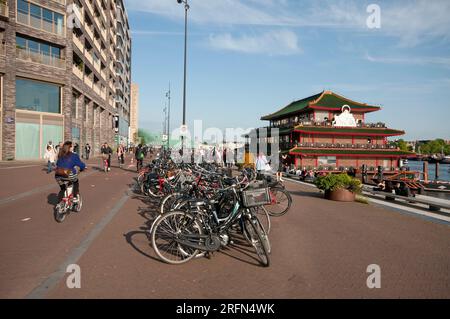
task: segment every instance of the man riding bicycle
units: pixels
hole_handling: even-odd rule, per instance
[[[80,171],[86,170],[86,165],[81,161],[79,156],[75,153],[73,153],[73,146],[72,142],[68,141],[59,149],[58,160],[56,164],[57,168],[56,169],[55,178],[59,185],[60,185],[61,191],[59,195],[59,200],[61,200],[64,195],[67,186],[66,182],[69,182],[73,184],[73,188],[74,202],[78,201],[79,190],[79,186],[78,173],[75,167],[79,167]]]

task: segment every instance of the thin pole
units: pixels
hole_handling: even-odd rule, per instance
[[[187,0],[186,0],[185,5],[185,34],[184,55],[184,78],[183,99],[183,126],[186,125],[186,90],[187,70],[187,17],[189,6]],[[184,136],[182,136],[182,150],[184,147]]]
[[[168,100],[168,135],[167,133],[168,137],[167,147],[170,148],[170,116],[171,98],[171,83],[169,82]]]

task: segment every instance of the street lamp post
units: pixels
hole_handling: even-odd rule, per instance
[[[170,146],[170,117],[171,99],[171,86],[169,81],[169,90],[166,94],[166,96],[168,99],[168,111],[167,128],[167,137],[168,135],[167,147],[169,150]]]
[[[186,88],[187,68],[187,17],[188,11],[190,8],[189,3],[188,5],[188,0],[177,0],[178,3],[181,4],[183,3],[185,6],[185,33],[184,54],[184,75],[183,96],[183,121],[182,125],[185,126],[186,124]],[[182,150],[184,147],[184,136],[182,136]]]

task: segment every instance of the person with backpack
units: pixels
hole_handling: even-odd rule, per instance
[[[142,169],[143,163],[143,161],[145,157],[144,151],[142,145],[143,144],[139,144],[136,150],[135,155],[136,160],[137,164],[137,169],[138,173],[141,167]]]

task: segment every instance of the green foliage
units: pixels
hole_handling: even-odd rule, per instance
[[[446,144],[446,142],[442,139],[438,139],[425,143],[419,145],[421,154],[429,154],[427,155],[439,154],[442,152],[446,155],[450,155],[450,145]]]
[[[362,185],[360,180],[353,178],[346,174],[330,174],[321,176],[316,179],[315,184],[318,188],[324,191],[333,191],[339,189],[346,189],[355,193],[359,194],[362,190]]]

